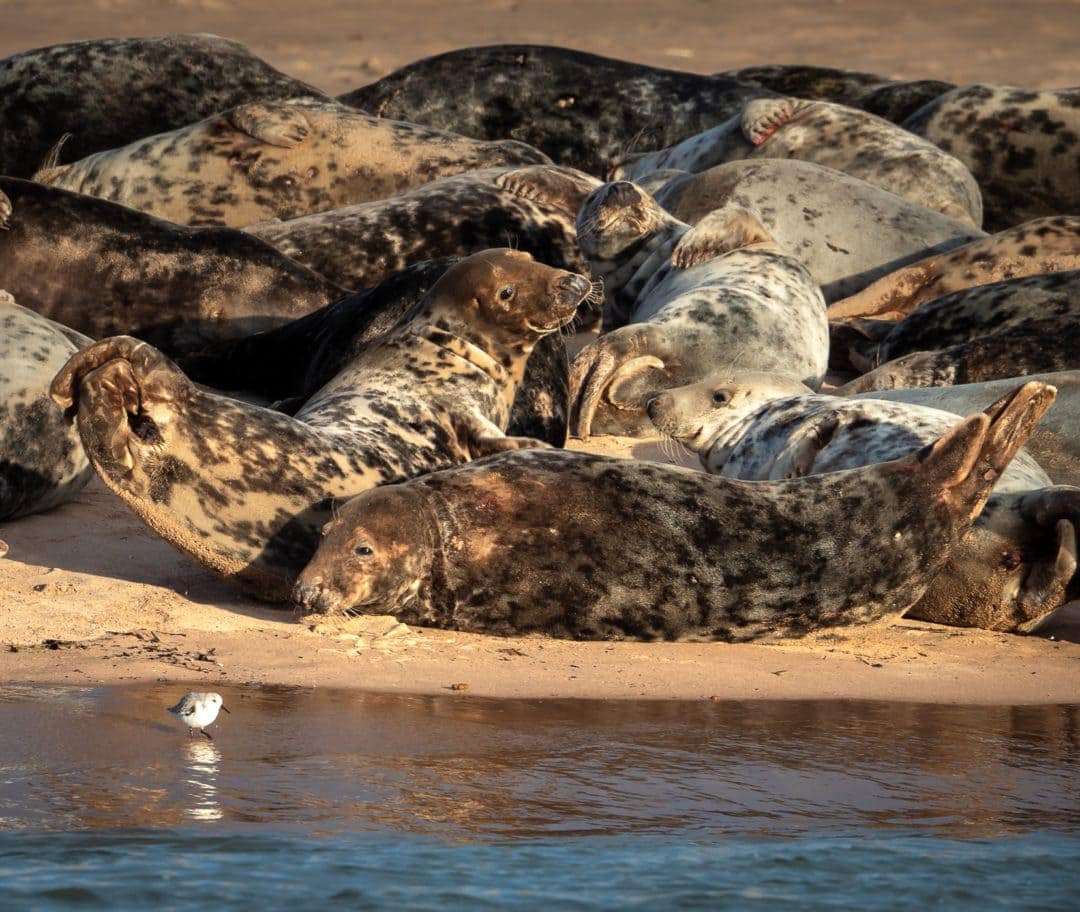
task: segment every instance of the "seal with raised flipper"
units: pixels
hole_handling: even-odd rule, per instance
[[[882,118],[848,106],[791,97],[748,101],[742,112],[722,124],[671,147],[642,155],[632,155],[611,172],[614,179],[636,180],[658,169],[676,169],[695,174],[726,162],[751,159],[785,159],[805,161],[838,170],[925,207],[980,228],[983,217],[979,187],[965,165],[935,145]]]
[[[550,162],[545,154],[515,141],[485,142],[417,125],[375,118],[334,102],[300,99],[287,101],[247,103],[180,129],[143,138],[122,148],[100,152],[70,164],[52,167],[33,175],[38,182],[110,200],[179,224],[242,226],[269,219],[287,219],[387,197],[448,175],[485,168]]]
[[[650,429],[643,402],[652,391],[700,380],[722,365],[740,365],[749,370],[773,371],[816,386],[821,383],[827,366],[828,344],[824,299],[807,270],[794,258],[785,256],[754,214],[732,203],[714,212],[691,227],[671,217],[646,193],[628,181],[603,186],[588,197],[579,215],[578,236],[593,273],[604,277],[606,295],[605,333],[578,353],[571,367],[572,429],[584,439],[594,432],[635,436]]]
[[[157,133],[179,128],[239,104],[304,97],[328,99],[320,90],[278,71],[237,42],[209,34],[178,34],[165,36],[91,40],[49,46],[23,52],[0,61],[0,174],[28,178],[42,166],[52,148],[66,133],[71,136],[65,149],[75,160]]]
[[[842,172],[808,162],[771,159],[724,163],[702,172],[675,177],[653,193],[658,203],[679,219],[692,225],[711,211],[731,202],[753,210],[784,252],[800,260],[809,269],[829,302],[854,294],[874,280],[906,264],[986,236],[975,227],[909,201]]]
[[[903,457],[933,441],[954,424],[958,416],[937,409],[904,403],[821,395],[772,375],[738,373],[655,394],[646,407],[656,427],[698,454],[707,472],[755,482],[807,476],[861,467]],[[1076,524],[1080,522],[1080,488],[1053,487],[1050,477],[1027,452],[1020,451],[1002,475],[968,535],[955,546],[944,568],[907,616],[935,622],[1027,633],[1068,600],[1077,564]],[[1015,390],[1023,381],[1011,380],[1009,390]]]
[[[592,285],[586,278],[542,265],[521,252],[491,249],[456,264],[436,282],[417,311],[377,345],[360,351],[292,417],[201,390],[157,350],[128,336],[104,340],[74,356],[52,382],[52,399],[74,414],[86,452],[100,477],[155,531],[201,565],[232,580],[255,595],[272,600],[286,599],[295,577],[314,551],[320,528],[331,516],[334,503],[374,486],[441,469],[485,454],[542,443],[504,435],[515,391],[535,342],[568,322]]]
[[[1053,398],[1052,389],[1031,383],[983,412],[960,422],[935,443],[904,458],[866,468],[777,482],[743,482],[648,462],[555,450],[509,453],[366,493],[346,504],[330,524],[315,556],[298,579],[293,598],[307,611],[393,614],[406,623],[498,634],[538,633],[581,639],[683,639],[743,641],[869,621],[907,610],[921,595],[982,509],[991,489]]]

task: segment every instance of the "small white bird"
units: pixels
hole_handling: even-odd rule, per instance
[[[176,705],[167,710],[188,726],[189,737],[197,730],[210,740],[214,738],[204,729],[216,720],[220,710],[229,711],[223,704],[223,699],[220,694],[213,692],[190,692],[183,696]]]

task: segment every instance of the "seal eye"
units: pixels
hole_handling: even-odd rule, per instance
[[[724,390],[718,390],[713,393],[712,400],[715,405],[725,405],[731,401],[731,392]]]
[[[364,557],[369,557],[373,556],[374,552],[372,548],[366,545],[359,545],[355,547],[354,552],[357,556]]]
[[[498,296],[501,301],[509,301],[515,296],[515,290],[514,286],[505,286],[499,291]]]

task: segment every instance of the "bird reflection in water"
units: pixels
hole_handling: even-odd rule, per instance
[[[185,814],[192,819],[202,821],[212,821],[221,819],[223,815],[218,793],[218,778],[221,755],[214,742],[203,740],[188,740],[186,744],[187,777],[185,781],[188,787]]]

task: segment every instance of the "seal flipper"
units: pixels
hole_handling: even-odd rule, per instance
[[[784,98],[759,98],[748,102],[744,108],[741,120],[741,127],[745,138],[756,146],[761,146],[777,131],[803,113],[812,102],[794,97]]]
[[[671,255],[671,263],[676,268],[687,269],[746,246],[761,243],[774,243],[774,240],[754,213],[740,205],[728,204],[708,214],[682,236],[676,244]]]
[[[9,197],[0,189],[0,230],[10,230],[10,219],[13,213],[13,206]]]
[[[1010,625],[1004,629],[1030,633],[1067,600],[1067,591],[1078,567],[1077,538],[1074,523],[1062,518],[1055,526],[1057,552],[1052,561],[1036,563],[1023,583],[1017,602],[1017,607],[1022,615],[1018,623],[1016,618],[1009,618]]]
[[[303,141],[309,134],[311,129],[309,121],[300,110],[286,105],[273,105],[261,103],[251,103],[236,107],[226,113],[225,117],[232,126],[254,138],[270,145],[286,148],[292,147]]]
[[[469,453],[469,458],[474,460],[499,453],[521,449],[534,448],[549,448],[549,444],[543,441],[527,437],[508,437],[493,423],[479,416],[471,415],[454,415],[449,419],[460,444]]]
[[[497,176],[494,182],[498,188],[521,198],[561,208],[576,217],[581,201],[598,186],[583,179],[587,176],[572,169],[551,165],[533,165],[513,169]]]

